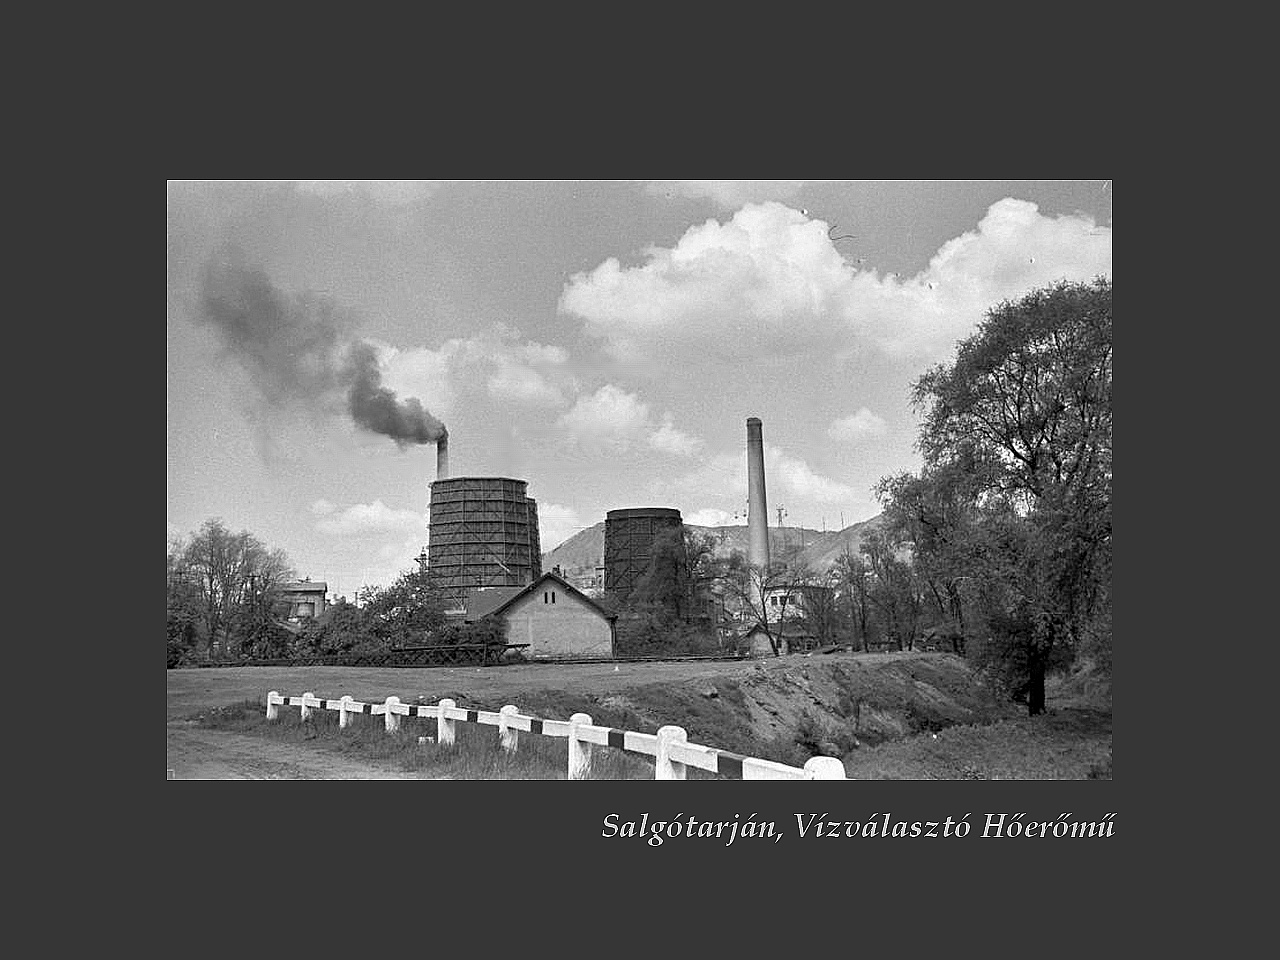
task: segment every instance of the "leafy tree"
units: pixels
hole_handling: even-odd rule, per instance
[[[966,606],[972,604],[973,571],[978,558],[974,552],[980,542],[976,531],[982,517],[975,504],[982,487],[975,484],[976,471],[967,463],[947,463],[937,466],[924,477],[916,477],[906,473],[883,479],[875,489],[885,508],[886,528],[897,541],[910,546],[913,567],[924,588],[924,595],[933,612],[932,621],[952,637],[955,652],[964,653],[968,627]]]
[[[207,520],[189,540],[171,546],[169,570],[170,631],[191,642],[191,651],[202,642],[209,656],[218,657],[249,651],[270,627],[269,611],[279,585],[295,575],[285,553],[272,550],[247,531],[232,533],[219,518]]]
[[[719,558],[719,549],[725,535],[708,532],[702,533],[687,527],[684,530],[685,550],[689,579],[694,597],[699,597],[705,594],[712,586],[719,575],[722,564]]]
[[[636,581],[625,602],[628,607],[656,608],[671,620],[683,620],[689,616],[692,600],[686,539],[682,530],[665,530],[654,539],[648,568]]]
[[[427,572],[421,569],[405,571],[387,588],[376,587],[362,593],[361,609],[363,629],[384,647],[412,646],[440,642],[443,638],[441,632],[447,622],[444,612],[447,606],[447,597],[429,581]]]
[[[966,593],[981,611],[991,640],[986,651],[1026,687],[1029,713],[1043,712],[1045,671],[1070,659],[1086,641],[1109,657],[1112,449],[1112,284],[1103,277],[1090,284],[1060,283],[990,309],[975,334],[960,343],[953,363],[935,366],[916,382],[912,401],[926,413],[919,441],[925,466],[919,478],[899,478],[884,485],[888,506],[905,528],[914,527],[916,552],[954,610],[962,610]]]
[[[369,629],[365,611],[343,598],[328,606],[322,615],[304,622],[294,647],[294,655],[300,658],[349,654],[366,651],[375,646],[379,648],[383,646]]]
[[[716,644],[714,624],[695,616],[695,598],[699,576],[706,584],[714,558],[715,537],[704,538],[686,529],[679,531],[665,531],[654,539],[649,565],[626,596],[607,594],[598,601],[609,613],[618,615],[616,639],[618,652],[632,656],[689,655],[714,651]]]
[[[901,546],[888,532],[876,530],[866,534],[861,549],[867,558],[872,577],[868,594],[870,605],[877,613],[886,636],[896,644],[898,650],[913,649],[919,625],[922,605],[920,584],[910,560],[899,555]]]
[[[197,588],[184,560],[185,544],[180,538],[169,542],[167,553],[167,620],[166,625],[167,655],[167,666],[173,667],[189,660],[194,654],[199,640],[198,621],[200,606]]]
[[[870,568],[865,559],[847,547],[836,557],[832,571],[833,581],[836,591],[837,607],[841,620],[848,624],[853,633],[855,648],[865,650],[869,644],[872,618],[869,591]]]

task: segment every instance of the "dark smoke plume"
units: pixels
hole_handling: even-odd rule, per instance
[[[351,378],[347,394],[349,410],[354,420],[367,429],[390,437],[402,445],[433,443],[445,433],[444,425],[427,411],[416,397],[398,401],[394,392],[381,386],[381,374],[377,365],[376,352],[370,344],[358,341],[348,349],[347,368]]]
[[[216,328],[228,353],[247,371],[266,402],[277,407],[294,401],[322,406],[340,402],[357,425],[390,438],[401,446],[436,442],[445,432],[444,425],[427,411],[416,397],[399,401],[393,391],[383,387],[374,346],[362,340],[346,341],[341,335],[331,303],[312,296],[290,297],[273,285],[263,269],[247,266],[240,255],[232,251],[206,265],[202,294],[202,319]]]

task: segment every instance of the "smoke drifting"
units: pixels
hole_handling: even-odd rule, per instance
[[[355,423],[372,432],[389,437],[401,446],[434,442],[446,434],[444,424],[427,411],[416,397],[400,401],[394,392],[383,386],[375,347],[366,341],[343,338],[331,303],[312,296],[292,297],[275,287],[262,269],[249,266],[233,251],[208,262],[203,279],[201,319],[215,327],[228,353],[245,369],[267,403],[276,407],[295,402],[319,406],[342,405]]]
[[[398,401],[394,392],[382,386],[374,348],[367,343],[357,342],[347,350],[347,369],[351,379],[347,394],[350,413],[356,423],[374,432],[388,436],[402,444],[423,444],[438,441],[445,433],[444,425],[427,411],[416,397]]]

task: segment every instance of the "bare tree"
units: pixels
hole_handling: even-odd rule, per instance
[[[269,611],[280,585],[294,575],[287,557],[282,551],[269,549],[248,531],[232,533],[220,519],[212,519],[205,522],[185,546],[175,566],[182,571],[181,582],[194,591],[197,629],[211,657],[226,656],[255,638],[253,634],[265,621],[259,615],[264,609]]]
[[[813,572],[803,563],[774,562],[766,568],[750,563],[742,552],[735,550],[724,563],[720,581],[742,615],[743,622],[760,628],[764,632],[774,656],[781,656],[785,630],[781,627],[786,620],[786,604],[799,593],[802,586],[814,582]],[[776,608],[777,614],[771,613]]]

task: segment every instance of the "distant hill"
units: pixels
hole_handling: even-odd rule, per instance
[[[840,531],[822,535],[815,541],[807,545],[802,553],[801,559],[816,572],[824,572],[830,568],[846,548],[855,556],[861,556],[861,546],[864,539],[871,532],[883,529],[886,524],[882,513],[869,519],[852,525]]]
[[[799,549],[801,559],[816,573],[826,572],[847,546],[854,555],[860,555],[861,542],[867,533],[883,526],[882,514],[855,524],[842,530],[825,532],[799,527],[769,528],[770,552],[773,557],[789,556]],[[575,577],[591,575],[603,562],[605,521],[600,522],[579,532],[543,556],[542,567],[545,572],[559,565],[566,575]],[[726,557],[736,550],[746,554],[749,549],[749,529],[746,525],[709,527],[686,524],[686,529],[717,537],[716,556]]]

